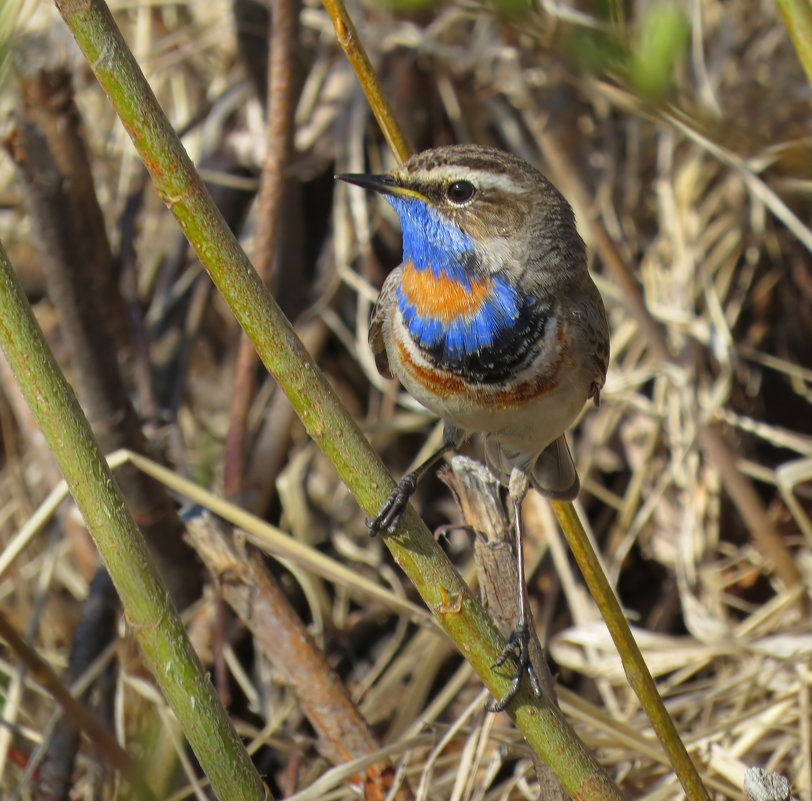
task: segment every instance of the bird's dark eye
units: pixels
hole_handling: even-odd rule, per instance
[[[463,180],[451,183],[446,190],[446,197],[452,203],[458,205],[462,205],[470,201],[473,197],[476,191],[475,186],[468,181]]]

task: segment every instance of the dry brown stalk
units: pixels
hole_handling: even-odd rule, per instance
[[[267,87],[265,152],[256,214],[258,222],[256,227],[253,264],[262,280],[270,286],[273,282],[273,270],[285,189],[285,170],[290,160],[292,135],[294,88],[294,50],[297,40],[299,0],[274,0],[271,11]],[[224,447],[224,490],[227,497],[236,498],[243,493],[246,462],[246,439],[249,410],[255,393],[259,359],[252,343],[244,333],[240,337],[240,343],[235,366],[234,391],[229,415],[230,423]]]
[[[330,667],[277,582],[267,569],[260,552],[207,511],[188,520],[189,534],[198,552],[217,579],[225,599],[252,633],[261,651],[280,674],[284,683],[292,688],[308,719],[319,737],[320,750],[334,765],[375,754],[380,747],[340,679]],[[367,768],[362,779],[364,797],[372,801],[382,801],[386,798],[407,801],[413,796],[407,785],[402,785],[391,795],[395,768],[386,760],[382,760]]]

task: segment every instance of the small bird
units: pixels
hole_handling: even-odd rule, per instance
[[[577,231],[573,210],[556,188],[536,169],[518,157],[490,147],[457,144],[419,152],[386,175],[346,174],[337,178],[383,194],[400,217],[403,236],[403,261],[385,280],[370,321],[369,342],[382,376],[396,378],[414,398],[444,420],[443,445],[414,471],[405,476],[368,526],[371,533],[393,532],[420,478],[448,451],[458,449],[471,434],[483,433],[486,464],[507,490],[513,509],[519,576],[519,617],[496,666],[512,655],[518,666],[508,694],[490,708],[502,710],[517,691],[525,671],[537,695],[541,690],[529,658],[529,609],[522,552],[521,504],[530,486],[551,499],[572,500],[579,491],[579,479],[564,434],[591,397],[597,405],[609,361],[609,332],[603,301],[587,270],[586,248]]]

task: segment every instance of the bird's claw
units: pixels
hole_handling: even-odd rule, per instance
[[[396,528],[409,500],[416,490],[418,476],[414,473],[409,473],[404,476],[373,518],[367,521],[367,527],[371,536],[375,536],[381,533],[392,534]]]
[[[527,620],[521,618],[507,640],[505,646],[493,666],[495,668],[501,667],[509,658],[513,658],[517,667],[509,688],[504,697],[489,704],[487,708],[490,712],[502,712],[516,695],[518,691],[522,675],[526,672],[530,681],[533,692],[537,697],[542,694],[540,683],[533,667],[530,657],[530,632]]]

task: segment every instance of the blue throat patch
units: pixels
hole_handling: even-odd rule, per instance
[[[403,263],[420,273],[429,269],[437,283],[455,282],[468,293],[472,293],[472,284],[487,278],[489,284],[488,293],[474,310],[452,319],[441,319],[426,309],[421,313],[420,300],[406,295],[400,285],[397,291],[397,304],[407,328],[415,342],[437,366],[476,380],[488,382],[500,380],[526,359],[531,348],[543,333],[547,315],[530,296],[521,294],[504,275],[478,276],[476,272],[478,261],[475,242],[456,227],[445,222],[431,206],[415,198],[386,196],[400,218],[403,234]]]
[[[416,269],[421,270],[429,268],[438,276],[442,275],[452,277],[467,286],[468,280],[464,268],[465,256],[472,257],[475,252],[474,244],[470,238],[456,227],[443,221],[437,212],[426,203],[414,198],[406,198],[389,195],[385,198],[393,207],[400,218],[403,236],[403,260],[412,262]]]

